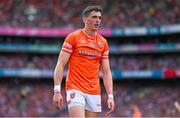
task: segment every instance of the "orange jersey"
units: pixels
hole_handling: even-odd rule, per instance
[[[100,94],[100,88],[99,75],[101,60],[104,59],[108,59],[108,55],[109,53],[107,41],[100,35],[97,32],[94,37],[92,37],[86,33],[83,29],[74,32],[68,35],[65,40],[62,47],[62,51],[66,52],[70,54],[71,54],[69,61],[68,70],[66,81],[66,90],[74,89],[77,90],[90,94]]]

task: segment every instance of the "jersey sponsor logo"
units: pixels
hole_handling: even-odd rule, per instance
[[[79,50],[78,52],[79,54],[83,54],[89,56],[99,56],[100,58],[101,54],[102,53],[95,51],[91,51],[83,50]]]

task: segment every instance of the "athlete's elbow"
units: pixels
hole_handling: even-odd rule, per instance
[[[112,78],[111,72],[107,72],[109,73],[103,73],[103,78],[108,79],[108,78]]]

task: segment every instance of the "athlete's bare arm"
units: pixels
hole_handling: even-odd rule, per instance
[[[61,85],[61,84],[63,77],[64,68],[68,61],[70,57],[70,54],[63,51],[61,51],[59,55],[59,56],[56,67],[54,73],[54,85]],[[63,98],[61,94],[61,92],[54,92],[53,101],[54,104],[57,109],[58,107],[58,109],[62,107],[63,105]]]
[[[102,61],[102,65],[103,79],[104,84],[106,91],[108,95],[113,95],[113,85],[112,76],[109,64],[109,60],[107,59],[103,59]],[[108,102],[107,100],[108,107],[110,110],[105,114],[106,116],[110,115],[112,111],[113,111],[115,106],[114,101],[114,100],[113,96],[108,96]]]

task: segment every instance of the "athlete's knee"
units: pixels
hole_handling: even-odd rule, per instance
[[[99,113],[101,112],[94,112],[87,110],[85,110],[85,116],[88,117],[99,117]]]
[[[72,106],[74,107],[70,107],[69,110],[69,116],[72,117],[85,117],[85,108],[81,106]]]

